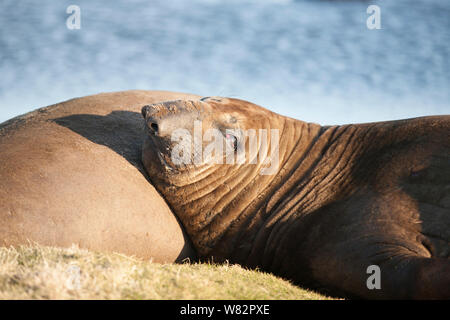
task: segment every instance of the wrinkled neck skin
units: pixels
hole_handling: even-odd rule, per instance
[[[274,249],[292,225],[291,221],[309,213],[332,201],[341,193],[346,191],[343,182],[348,176],[345,167],[351,156],[345,148],[339,147],[337,141],[343,134],[351,135],[354,128],[349,130],[344,127],[326,127],[272,114],[261,127],[269,129],[275,128],[279,129],[279,165],[274,174],[261,175],[262,160],[256,164],[226,165],[228,164],[199,167],[192,171],[188,170],[168,180],[162,177],[160,172],[144,161],[156,161],[150,155],[143,153],[143,161],[154,184],[164,196],[175,213],[183,224],[201,258],[221,262],[226,260],[252,267],[267,265],[274,256]],[[147,140],[143,150],[152,150],[151,141]],[[326,152],[331,154],[340,153],[337,157],[323,157]]]

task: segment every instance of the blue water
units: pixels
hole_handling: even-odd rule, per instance
[[[242,98],[262,105],[283,114],[305,120],[326,124],[373,121],[450,113],[450,0],[382,0],[378,1],[264,0],[193,0],[112,1],[62,0],[0,0],[0,122],[33,109],[75,97],[103,92],[132,89],[159,89]],[[66,9],[71,3],[81,7],[81,30],[69,30],[66,26]],[[381,30],[369,30],[366,26],[367,8],[371,3],[381,7]]]

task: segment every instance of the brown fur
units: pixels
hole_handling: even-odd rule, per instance
[[[338,295],[367,298],[450,298],[450,116],[441,116],[375,123],[325,127],[281,116],[248,102],[235,99],[209,98],[195,101],[178,101],[146,106],[142,111],[148,126],[155,122],[162,130],[157,134],[149,133],[143,148],[143,163],[156,187],[164,196],[184,225],[202,259],[229,260],[250,267],[257,267],[292,280],[297,283]],[[239,127],[246,129],[280,129],[280,166],[275,175],[259,175],[261,164],[213,165],[205,163],[180,167],[174,166],[170,160],[170,151],[173,145],[169,138],[174,128],[186,128],[192,131],[192,120],[201,120],[206,128]],[[378,265],[381,269],[381,290],[368,290],[366,268],[371,265]]]

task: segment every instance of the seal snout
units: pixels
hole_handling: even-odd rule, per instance
[[[182,129],[192,131],[194,126],[194,121],[198,119],[198,112],[192,112],[194,111],[186,107],[186,101],[177,101],[173,102],[169,102],[143,106],[141,110],[142,115],[145,120],[148,133],[153,137],[157,137],[160,139],[170,139],[175,131]]]
[[[155,138],[166,140],[171,138],[173,131],[177,129],[181,125],[174,121],[169,117],[159,117],[150,115],[145,118],[146,126],[149,135]]]
[[[141,112],[144,119],[146,120],[147,126],[149,133],[153,134],[154,135],[158,135],[160,126],[157,119],[151,116],[156,113],[156,109],[149,105],[145,105],[147,106],[142,107]]]

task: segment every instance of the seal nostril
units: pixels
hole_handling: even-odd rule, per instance
[[[153,122],[150,124],[150,126],[151,130],[155,133],[158,133],[158,124]]]

